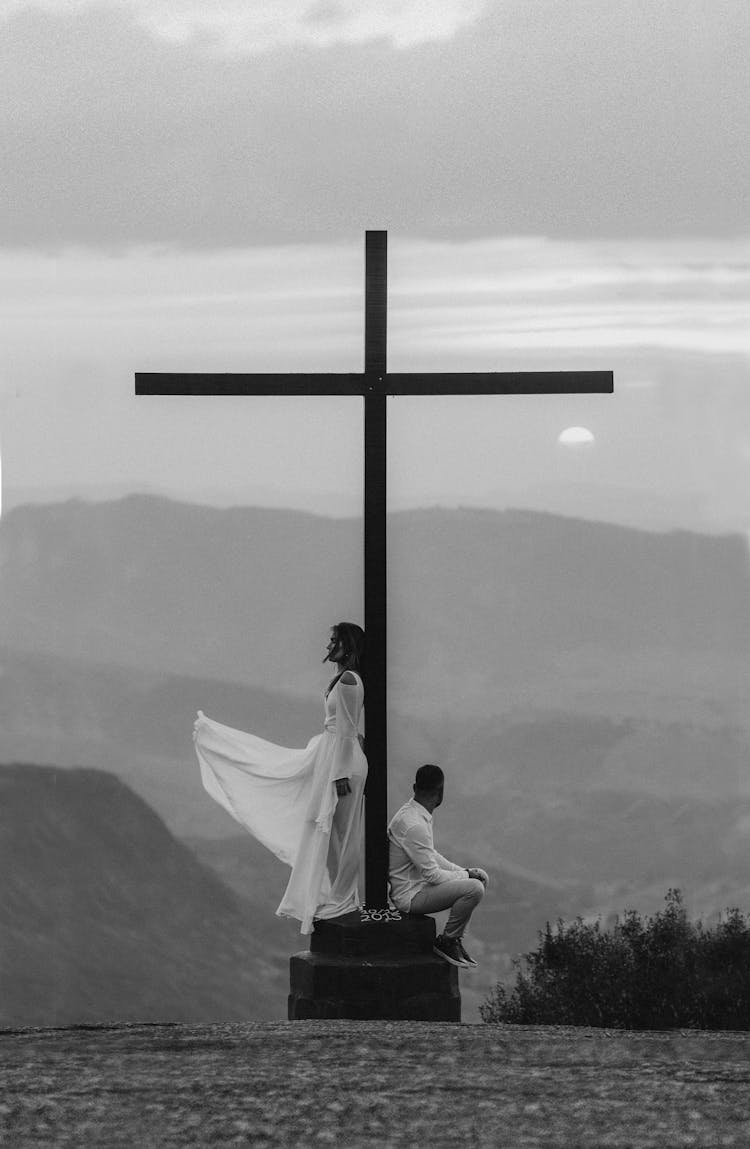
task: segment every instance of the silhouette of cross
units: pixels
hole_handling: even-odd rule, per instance
[[[365,239],[365,348],[363,373],[291,374],[136,373],[136,395],[362,395],[364,402],[364,626],[367,638],[366,749],[369,770],[366,791],[366,897],[368,906],[386,906],[388,854],[385,830],[388,813],[387,778],[386,639],[387,598],[386,567],[386,402],[389,395],[612,393],[613,373],[606,371],[542,372],[388,373],[386,363],[387,335],[387,231],[367,231]]]

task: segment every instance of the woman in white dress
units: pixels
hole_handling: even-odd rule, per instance
[[[363,669],[364,633],[357,624],[343,622],[333,626],[325,661],[336,663],[337,671],[325,695],[325,728],[302,749],[289,749],[212,721],[199,711],[193,734],[204,787],[243,827],[293,869],[277,914],[300,920],[302,933],[310,933],[314,918],[332,918],[356,909],[362,904],[362,853],[364,822],[364,787],[368,769],[358,728],[364,701]]]

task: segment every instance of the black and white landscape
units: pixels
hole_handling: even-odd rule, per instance
[[[207,798],[200,784],[191,738],[195,709],[288,745],[305,745],[321,722],[319,641],[357,596],[362,524],[289,511],[213,508],[133,495],[111,503],[16,507],[0,521],[0,735],[3,889],[0,1018],[7,1025],[89,1020],[260,1018],[285,1016],[286,957],[303,943],[293,924],[273,917],[287,872]],[[482,971],[464,980],[467,1016],[515,955],[531,947],[548,918],[659,907],[669,886],[680,886],[692,911],[709,918],[728,906],[750,904],[750,566],[743,536],[648,531],[528,511],[433,509],[391,516],[390,805],[405,800],[416,765],[437,760],[448,775],[448,797],[435,822],[444,853],[488,867],[493,884],[473,931]]]
[[[363,406],[360,395],[135,395],[135,373],[360,373],[365,362],[364,232],[388,230],[387,372],[402,373],[613,372],[614,394],[390,395],[387,405],[389,807],[410,795],[415,766],[433,760],[447,772],[446,799],[434,818],[438,850],[488,871],[490,888],[471,924],[468,947],[480,968],[460,972],[463,1021],[479,1022],[481,1002],[550,921],[653,914],[678,887],[688,916],[712,924],[730,906],[750,912],[750,6],[742,0],[605,4],[592,0],[7,0],[0,4],[2,187],[0,219],[0,1014],[0,1140],[12,1145],[203,1146],[249,1140],[262,1149],[299,1145],[616,1144],[636,1149],[748,1143],[746,1036],[617,1032],[576,1028],[561,1026],[356,1022],[286,1024],[290,955],[308,945],[295,923],[275,917],[288,872],[203,792],[191,737],[195,711],[292,747],[319,733],[330,668],[321,663],[333,622],[363,619]],[[718,1024],[743,1021],[733,967],[720,955]],[[669,994],[693,961],[679,932]],[[643,989],[663,986],[660,949]],[[693,1025],[711,994],[697,981]]]

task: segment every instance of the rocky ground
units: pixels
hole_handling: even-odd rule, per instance
[[[271,1149],[332,1145],[348,1149],[369,1146],[423,1149],[441,1146],[586,1147],[748,1146],[750,1137],[750,1041],[745,1033],[629,1033],[595,1030],[417,1023],[340,1021],[253,1024],[116,1026],[0,1032],[0,1143],[16,1149],[34,1146],[161,1149],[232,1145]]]

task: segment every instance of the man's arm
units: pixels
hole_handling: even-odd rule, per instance
[[[447,881],[456,880],[458,873],[467,874],[466,868],[455,867],[435,851],[429,839],[427,828],[422,822],[409,827],[403,835],[399,837],[399,843],[414,866],[418,868],[424,880],[431,885],[441,884]]]
[[[436,851],[434,855],[439,866],[444,869],[453,871],[455,875],[460,874],[462,875],[467,874],[469,878],[475,878],[481,881],[486,886],[488,882],[488,875],[485,870],[478,867],[464,867],[452,862],[445,858]]]
[[[463,874],[467,874],[467,867],[459,865],[447,859],[436,851],[435,852],[435,858],[439,866],[444,869],[449,870]]]

